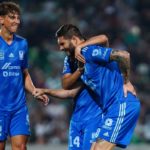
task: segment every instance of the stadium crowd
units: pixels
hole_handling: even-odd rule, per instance
[[[87,0],[77,0],[73,1],[65,0],[31,0],[33,1],[20,0],[19,3],[23,9],[22,12],[22,22],[19,34],[27,38],[29,45],[29,55],[30,73],[34,82],[37,87],[60,88],[61,86],[61,75],[63,64],[64,54],[59,52],[58,49],[55,36],[55,32],[61,24],[70,23],[77,25],[85,36],[89,37],[100,34],[105,34],[108,36],[111,47],[119,49],[129,49],[131,56],[131,82],[135,85],[139,98],[140,96],[142,109],[140,118],[136,128],[132,143],[148,142],[150,143],[150,67],[150,33],[149,29],[150,23],[150,12],[148,4],[150,4],[149,0],[126,0],[122,1],[118,0]],[[50,98],[50,104],[46,107],[42,106],[42,104],[32,101],[29,105],[30,116],[32,131],[32,135],[30,139],[31,142],[44,144],[49,142],[56,143],[63,143],[67,142],[67,138],[69,122],[69,119],[71,115],[72,105],[72,101],[68,100],[61,101],[58,99]],[[29,100],[33,98],[31,95],[27,95]]]

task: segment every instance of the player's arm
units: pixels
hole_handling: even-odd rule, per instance
[[[109,47],[109,43],[108,38],[106,35],[100,35],[92,37],[91,38],[83,42],[76,47],[75,52],[75,58],[84,63],[85,63],[85,59],[84,58],[81,54],[81,50],[82,48],[87,46],[90,45],[99,44],[103,44],[103,46],[108,47]]]
[[[24,77],[24,85],[25,89],[30,93],[33,94],[33,91],[36,89],[31,79],[30,75],[28,71],[28,69],[24,69],[23,73]],[[46,95],[42,95],[38,97],[37,98],[45,104],[43,105],[47,105],[49,101],[49,99]]]
[[[121,71],[121,75],[122,74],[124,78],[124,82],[127,83],[129,81],[130,69],[130,56],[129,52],[122,50],[113,50],[112,48],[108,48],[96,46],[98,47],[94,49],[90,49],[92,50],[90,51],[87,50],[85,53],[84,51],[84,55],[87,60],[92,62],[92,61],[96,63],[107,63],[111,61],[116,61],[119,65]]]
[[[72,74],[71,68],[71,66],[68,55],[66,58],[65,56],[64,63],[63,73],[62,80],[62,85],[63,89],[67,90],[72,89],[76,86],[79,84],[77,82],[81,75],[83,71],[82,69],[78,69],[74,72]]]
[[[110,48],[107,48],[99,47],[99,49],[97,48],[98,49],[93,49],[93,50],[89,52],[90,51],[85,52],[85,56],[87,59],[96,63],[102,63],[100,62],[106,63],[111,61],[115,61],[118,63],[122,76],[123,74],[124,80],[124,95],[126,96],[128,91],[134,94],[135,96],[136,94],[135,90],[133,86],[130,82],[129,78],[130,74],[130,56],[129,52],[122,50],[114,50]]]
[[[74,98],[80,90],[81,88],[82,87],[78,87],[76,88],[71,90],[57,89],[41,89],[39,88],[35,89],[35,91],[33,93],[34,96],[36,97],[40,96],[44,94],[48,94],[50,96],[62,99],[69,98]]]
[[[81,84],[82,83],[77,82],[77,81],[80,77],[83,72],[83,70],[81,69],[77,69],[74,73],[70,74],[72,73],[68,73],[64,75],[63,74],[62,81],[62,85],[63,89],[68,90],[73,88]]]
[[[130,70],[130,56],[129,52],[121,50],[112,50],[111,54],[110,55],[110,60],[113,61],[117,61],[119,65],[121,72],[124,78],[124,83],[128,83],[129,82]]]
[[[134,95],[136,95],[136,92],[134,87],[131,83],[129,78],[130,76],[130,56],[129,52],[121,50],[112,50],[112,51],[110,55],[110,60],[113,61],[117,61],[119,65],[121,72],[124,78],[124,84],[123,86],[125,98],[127,95],[128,90],[130,92]]]
[[[24,82],[25,88],[28,92],[32,94],[33,90],[34,92],[35,87],[36,86],[34,86],[29,73],[28,70],[29,69],[25,69],[23,72],[24,76]]]

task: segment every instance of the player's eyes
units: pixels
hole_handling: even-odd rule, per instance
[[[19,20],[20,20],[20,17],[18,15],[17,17],[13,15],[8,15],[9,18],[13,20],[16,18]]]
[[[11,19],[15,19],[15,16],[7,16]]]

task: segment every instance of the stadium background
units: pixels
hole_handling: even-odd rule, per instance
[[[83,34],[87,37],[100,34],[105,34],[109,37],[110,45],[111,47],[119,49],[126,49],[130,51],[132,63],[131,66],[131,80],[135,85],[141,100],[141,114],[133,137],[131,146],[129,146],[129,150],[142,150],[140,149],[148,150],[148,144],[150,144],[150,34],[149,30],[150,24],[150,0],[73,0],[75,1],[67,0],[13,0],[20,4],[22,9],[22,20],[21,27],[18,33],[28,39],[29,45],[29,62],[30,66],[29,70],[31,74],[34,83],[37,87],[56,88],[61,88],[61,83],[60,79],[63,65],[64,54],[58,51],[58,49],[55,37],[55,32],[62,24],[69,23],[77,25],[81,30]],[[39,149],[47,150],[56,149],[54,150],[66,149],[69,121],[71,115],[72,105],[72,101],[68,100],[60,101],[61,100],[51,98],[50,104],[46,107],[43,106],[35,101],[31,95],[27,94],[28,100],[28,105],[30,113],[31,127],[32,135],[30,139],[31,145],[28,146],[30,150]],[[9,149],[8,145],[7,149]]]

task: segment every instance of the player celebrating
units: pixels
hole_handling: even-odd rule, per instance
[[[116,51],[110,48],[105,48],[98,45],[93,45],[85,47],[81,50],[85,58],[86,64],[85,62],[84,72],[81,78],[83,81],[95,94],[94,98],[97,102],[102,110],[104,116],[103,119],[99,125],[100,131],[96,138],[96,142],[95,146],[93,146],[95,150],[112,150],[115,146],[119,146],[125,148],[129,143],[137,120],[139,115],[140,105],[139,100],[134,96],[135,92],[133,87],[129,80],[129,73],[130,63],[129,56],[128,52],[120,50]],[[68,52],[72,51],[72,57],[74,57],[74,51],[76,47],[83,43],[84,39],[79,30],[76,26],[68,24],[69,25],[64,25],[57,31],[58,43],[61,50]],[[124,90],[126,93],[126,97],[124,97]],[[129,92],[127,92],[132,90],[133,94]]]
[[[10,136],[11,144],[13,150],[26,150],[26,145],[28,137],[30,134],[29,122],[28,109],[27,111],[25,92],[24,88],[31,93],[32,93],[35,88],[29,75],[27,67],[28,67],[27,60],[27,52],[28,50],[27,41],[23,38],[15,34],[17,30],[20,23],[20,9],[18,5],[12,2],[4,2],[0,4],[0,22],[1,26],[0,39],[0,84],[1,82],[0,91],[0,150],[5,150],[5,142],[9,134]],[[43,101],[46,105],[48,102],[48,97],[44,96],[39,97],[41,101]]]
[[[96,134],[98,134],[99,130],[98,126],[100,122],[99,121],[101,120],[96,118],[101,118],[101,110],[94,100],[93,99],[93,92],[86,87],[83,87],[78,94],[74,99],[74,110],[71,119],[70,123],[69,138],[69,142],[68,146],[69,150],[90,150],[91,145],[94,138]],[[64,61],[64,65],[62,81],[64,89],[71,89],[75,87],[77,82],[80,82],[79,79],[81,75],[83,70],[78,68],[77,63],[71,53],[71,48],[67,53],[67,55]],[[46,93],[52,96],[59,97],[59,98],[74,97],[75,93],[73,93],[77,90],[66,90],[60,89],[61,90],[43,89],[36,89],[34,93],[35,96],[38,96],[44,93]],[[87,45],[99,43],[108,45],[108,38],[104,35],[100,35],[91,38],[83,42],[82,44]]]

